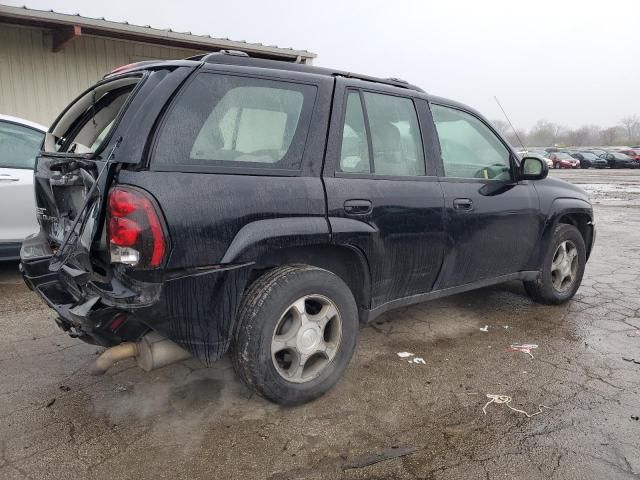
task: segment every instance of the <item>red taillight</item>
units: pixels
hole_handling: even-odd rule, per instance
[[[140,226],[135,222],[126,218],[112,217],[109,222],[110,242],[113,244],[120,246],[132,246],[136,244],[141,230]]]
[[[165,259],[166,247],[165,235],[158,212],[151,200],[147,195],[137,189],[122,187],[116,187],[109,192],[107,218],[108,235],[112,262],[151,268],[160,266]]]

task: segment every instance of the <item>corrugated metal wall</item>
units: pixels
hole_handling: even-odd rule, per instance
[[[136,61],[152,59],[171,59],[184,58],[201,52],[193,50],[157,46],[140,43],[86,36],[77,37],[66,44],[63,50],[55,53],[51,51],[51,34],[46,30],[27,28],[4,24],[0,24],[0,113],[16,116],[47,125],[51,123],[65,106],[79,94],[116,67]]]

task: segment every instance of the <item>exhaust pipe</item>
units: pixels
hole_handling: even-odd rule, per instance
[[[98,357],[90,368],[91,375],[102,375],[112,366],[117,362],[129,358],[136,358],[137,365],[147,372],[191,357],[191,354],[175,343],[168,339],[154,332],[150,332],[139,341],[135,343],[128,342],[109,348]]]

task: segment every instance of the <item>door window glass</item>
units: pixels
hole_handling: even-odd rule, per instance
[[[511,178],[510,167],[510,154],[508,150],[492,131],[476,117],[456,109],[432,104],[431,108],[440,143],[445,176],[450,177],[507,180]]]
[[[376,93],[364,92],[364,97],[366,110],[370,128],[373,152],[373,165],[374,173],[378,175],[405,176],[414,176],[425,175],[425,164],[422,143],[416,111],[412,99]]]
[[[359,92],[351,91],[348,95],[345,116],[345,121],[343,129],[342,142],[340,158],[340,171],[352,173],[371,173],[370,162],[370,157],[363,111],[360,98]]]
[[[0,168],[34,169],[35,159],[43,139],[45,133],[30,128],[7,122],[0,121]]]
[[[159,135],[155,153],[155,162],[162,164],[215,165],[228,167],[299,168],[315,90],[314,86],[228,75],[200,74],[185,90],[172,107]]]

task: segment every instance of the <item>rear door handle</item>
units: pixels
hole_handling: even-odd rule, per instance
[[[458,199],[454,199],[453,203],[454,209],[458,210],[469,211],[473,210],[473,202],[471,199],[467,198],[456,198]]]
[[[370,213],[372,210],[372,205],[371,201],[367,200],[359,199],[351,199],[345,201],[344,205],[344,209],[346,213],[354,215],[362,215]]]

